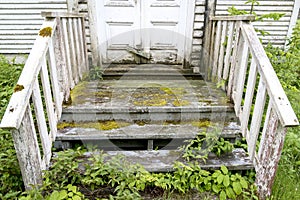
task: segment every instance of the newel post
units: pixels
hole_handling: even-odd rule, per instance
[[[211,19],[215,14],[216,0],[206,0],[205,22],[204,37],[202,54],[201,57],[202,57],[201,60],[200,72],[206,75],[207,77],[207,71],[209,67],[209,60],[211,56],[208,54],[212,53],[210,51],[210,41],[213,33],[212,32],[212,23]]]
[[[258,153],[258,159],[255,166],[256,170],[256,180],[255,182],[257,186],[260,199],[265,199],[271,195],[272,189],[272,185],[273,185],[281,154],[284,143],[284,139],[286,134],[287,128],[282,127],[278,117],[273,108],[270,113],[269,118],[265,120],[267,121],[266,128],[264,131],[263,138],[261,139],[259,152]]]
[[[30,190],[34,186],[42,185],[42,179],[41,158],[36,133],[32,116],[31,111],[28,105],[21,124],[18,129],[12,131],[13,140],[22,175],[22,177],[26,190]]]
[[[89,24],[90,32],[90,36],[91,44],[90,48],[92,56],[92,65],[95,66],[101,66],[102,68],[102,63],[100,53],[100,47],[97,28],[99,24],[98,25],[97,19],[96,0],[89,0],[88,2],[87,0],[88,8]]]
[[[67,8],[68,12],[78,12],[79,8],[78,7],[78,2],[79,4],[78,0],[67,0]]]

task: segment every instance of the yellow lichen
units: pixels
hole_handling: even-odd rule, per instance
[[[14,89],[14,93],[21,91],[25,88],[23,87],[25,86],[17,84]]]
[[[71,98],[71,102],[75,104],[77,104],[84,103],[88,97],[92,96],[91,92],[87,92],[87,88],[88,82],[82,81],[84,82],[81,82],[77,85],[76,86],[74,89],[72,89],[70,94]]]
[[[172,104],[176,107],[185,106],[190,105],[190,102],[186,100],[185,100],[178,99],[174,100]]]
[[[52,34],[52,28],[50,27],[46,27],[42,29],[39,31],[39,36],[46,37],[50,37]]]
[[[184,88],[178,87],[172,88],[164,87],[160,87],[160,90],[165,92],[166,93],[170,95],[175,95],[180,98],[181,97],[186,93],[186,90]]]
[[[195,127],[202,128],[211,127],[213,125],[211,121],[207,120],[202,120],[198,121],[195,121],[191,122],[191,125]]]
[[[164,99],[163,99],[156,98],[147,100],[139,101],[134,101],[133,104],[137,106],[165,106],[167,103],[168,102]]]
[[[105,98],[106,97],[111,98],[112,94],[112,91],[98,91],[94,93],[95,96],[99,98]]]
[[[117,121],[100,121],[96,122],[77,122],[79,123],[69,122],[71,123],[63,122],[59,123],[57,126],[58,129],[71,128],[80,128],[78,127],[85,128],[92,128],[100,130],[110,130],[117,129],[123,127],[129,126],[130,124],[131,123],[121,121],[115,122]]]

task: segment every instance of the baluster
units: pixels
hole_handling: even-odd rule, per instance
[[[82,65],[82,57],[85,55],[81,55],[80,52],[80,42],[79,35],[78,22],[78,18],[73,18],[73,23],[74,39],[74,46],[76,55],[75,59],[76,57],[76,65],[78,74],[77,77],[78,78],[81,80],[82,78],[82,70],[83,72]]]
[[[69,36],[70,50],[71,66],[73,79],[75,82],[75,86],[79,81],[77,65],[77,61],[75,47],[75,38],[73,28],[73,18],[69,18],[67,19],[68,23],[68,32]]]
[[[86,33],[85,35],[84,17],[81,17],[78,22],[79,23],[78,27],[79,25],[79,35],[81,39],[81,43],[80,41],[81,47],[81,53],[83,61],[83,66],[84,72],[87,72],[88,70],[88,61],[87,48]]]
[[[264,108],[266,100],[266,86],[263,80],[263,78],[260,78],[258,89],[256,96],[256,100],[255,101],[253,114],[250,127],[248,138],[246,138],[248,142],[248,151],[250,159],[253,160],[255,154],[256,148],[256,144],[257,140],[260,130],[261,123],[264,110]]]
[[[217,21],[217,25],[215,41],[214,48],[213,58],[212,75],[212,80],[215,81],[217,76],[218,61],[220,49],[221,41],[220,42],[221,38],[222,21],[221,23],[221,21]]]
[[[54,34],[53,39],[54,52],[55,56],[55,60],[56,64],[60,90],[63,91],[63,98],[60,99],[66,102],[68,101],[70,96],[71,80],[70,74],[68,70],[65,46],[63,37],[62,22],[61,18],[57,18],[57,28]]]
[[[51,132],[51,137],[53,142],[54,141],[56,137],[57,129],[57,117],[54,112],[54,108],[52,99],[51,88],[49,79],[48,74],[47,64],[45,58],[41,69],[41,79],[43,87],[44,95],[46,104],[47,114]]]
[[[246,89],[245,100],[243,107],[243,109],[239,117],[241,122],[241,126],[243,137],[246,137],[246,134],[248,130],[248,126],[249,120],[252,104],[255,87],[257,75],[257,66],[256,62],[254,58],[252,58],[249,73]]]
[[[212,76],[212,67],[213,61],[214,47],[215,37],[216,21],[213,21],[212,26],[211,38],[210,45],[210,49],[208,53],[208,58],[209,56],[208,60],[209,60],[207,68],[208,68],[207,72],[207,76],[208,80],[211,80]]]
[[[36,133],[30,107],[28,104],[23,106],[27,107],[20,126],[18,129],[12,131],[13,141],[14,139],[14,144],[20,168],[22,174],[22,178],[25,186],[25,189],[28,190],[32,189],[33,185],[42,185],[42,178],[41,159]]]
[[[69,38],[67,26],[67,20],[66,18],[62,18],[62,26],[64,42],[65,47],[66,63],[68,71],[70,83],[70,87],[71,89],[74,88],[75,84],[75,81],[73,77],[72,66],[71,60],[71,56],[69,42]]]
[[[235,27],[235,43],[233,49],[230,66],[230,71],[228,83],[227,94],[228,97],[232,98],[232,93],[234,80],[234,76],[236,76],[235,72],[236,58],[239,53],[238,51],[238,47],[240,39],[240,32],[241,22],[236,22]]]
[[[238,56],[235,68],[235,73],[233,93],[234,106],[235,110],[237,116],[239,116],[240,112],[243,95],[245,81],[247,70],[248,64],[249,50],[248,45],[245,41],[243,37],[239,38],[241,39],[240,44],[238,48],[239,55]]]
[[[234,28],[235,22],[230,21],[228,27],[228,37],[226,50],[226,54],[224,60],[224,64],[223,79],[226,80],[228,79],[229,73],[230,61],[232,50],[232,46],[234,34]]]
[[[41,137],[41,142],[43,150],[45,165],[46,166],[42,166],[42,170],[45,170],[48,166],[50,162],[51,156],[51,152],[52,140],[49,136],[45,117],[43,105],[38,80],[36,80],[34,84],[32,96],[33,103],[34,105],[36,118],[39,131],[40,139]]]
[[[48,56],[50,72],[50,76],[52,89],[54,99],[56,115],[57,115],[57,119],[60,119],[62,112],[62,99],[60,93],[61,93],[59,88],[58,81],[57,68],[55,59],[55,55],[53,45],[52,40],[50,40],[49,45],[49,52]]]
[[[227,32],[227,21],[223,21],[222,24],[222,29],[221,38],[220,49],[218,63],[218,81],[219,83],[222,79],[223,67],[224,61],[225,47],[224,45],[226,40]]]

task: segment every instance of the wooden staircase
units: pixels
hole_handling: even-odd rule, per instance
[[[106,68],[103,81],[82,82],[85,75],[89,73],[89,59],[84,27],[85,15],[76,13],[43,13],[45,20],[39,33],[16,86],[0,125],[1,128],[11,131],[26,191],[43,182],[42,171],[48,169],[51,163],[53,142],[59,148],[68,148],[79,142],[85,145],[91,144],[103,149],[110,155],[123,154],[134,163],[139,162],[152,171],[171,171],[174,160],[181,160],[182,154],[177,148],[187,139],[195,138],[197,134],[203,132],[211,133],[212,127],[218,128],[217,136],[233,142],[240,137],[247,141],[247,153],[242,149],[236,149],[231,153],[219,158],[210,154],[207,163],[199,163],[204,168],[216,168],[223,164],[231,169],[240,170],[254,167],[256,172],[256,183],[260,198],[265,199],[270,195],[284,142],[287,127],[298,126],[299,122],[250,21],[254,20],[254,16],[214,16],[210,12],[205,19],[206,26],[202,54],[198,56],[204,61],[202,67],[193,71],[200,71],[206,81],[199,75],[178,66],[152,65],[110,66]],[[99,51],[92,55],[92,63],[97,66]],[[62,105],[71,97],[72,102],[67,105]]]
[[[184,70],[179,66],[174,66],[154,64],[146,64],[144,65],[130,65],[108,66],[104,72],[104,80],[83,82],[78,84],[71,92],[71,103],[64,106],[61,119],[58,125],[58,131],[55,144],[55,148],[70,148],[78,144],[91,145],[103,150],[111,156],[121,154],[132,163],[141,163],[148,171],[172,171],[174,161],[183,161],[182,152],[178,148],[184,144],[186,140],[192,139],[202,132],[211,132],[218,128],[217,136],[233,142],[241,138],[240,128],[231,104],[224,91],[216,87],[216,84],[205,82],[199,74],[195,74],[188,70]],[[213,169],[224,165],[233,170],[253,169],[253,164],[243,149],[236,149],[232,152],[220,157],[211,154],[207,162],[199,161],[202,168]]]

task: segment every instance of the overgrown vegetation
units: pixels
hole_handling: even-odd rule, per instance
[[[120,156],[109,158],[104,153],[97,151],[94,152],[87,157],[84,150],[78,149],[59,152],[57,156],[53,158],[53,164],[50,170],[45,172],[43,185],[41,189],[37,189],[32,191],[23,193],[20,199],[24,200],[31,199],[94,199],[120,199],[129,200],[144,199],[148,197],[151,199],[166,199],[171,198],[174,193],[182,196],[195,190],[200,195],[208,195],[212,198],[218,197],[222,200],[229,199],[256,199],[253,174],[250,173],[245,176],[240,175],[239,173],[231,172],[223,165],[219,170],[210,171],[201,169],[197,160],[190,161],[186,164],[177,161],[174,165],[174,172],[162,173],[151,173],[145,170],[141,165],[128,163],[124,157]],[[189,145],[185,148],[185,152],[190,151],[189,155],[198,153]],[[212,148],[220,148],[219,144],[215,143]],[[197,143],[198,140],[194,140],[193,144]]]
[[[16,156],[12,139],[11,135],[8,131],[0,130],[0,199],[12,198],[20,193],[23,189],[23,185],[21,177],[21,174]],[[22,69],[23,65],[15,64],[14,60],[8,61],[4,56],[0,55],[0,108],[0,118],[1,120],[4,113],[10,97],[13,92],[18,78]]]
[[[300,46],[300,22],[299,20],[294,30],[293,36],[289,42],[288,49],[286,51],[280,48],[276,48],[269,45],[266,49],[267,53],[280,80],[286,92],[294,110],[299,120],[300,117]],[[276,177],[275,183],[273,187],[273,194],[272,199],[300,199],[300,128],[298,127],[296,128],[289,128],[286,138],[284,147]]]

